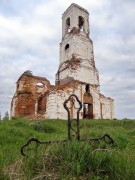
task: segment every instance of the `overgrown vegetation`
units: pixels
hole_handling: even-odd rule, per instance
[[[62,144],[40,145],[38,146],[37,151],[28,151],[29,158],[21,156],[20,151],[21,146],[25,144],[30,137],[35,137],[42,141],[59,140],[67,139],[67,121],[57,120],[42,120],[38,121],[22,120],[14,120],[10,121],[0,121],[0,179],[74,179],[119,179],[124,180],[122,179],[130,180],[135,179],[135,175],[134,171],[135,167],[135,121],[125,120],[120,121],[116,120],[80,120],[81,138],[92,138],[99,137],[106,133],[107,133],[113,138],[115,143],[113,147],[111,147],[103,142],[100,143],[78,142],[75,140]],[[72,125],[75,126],[75,121]],[[32,144],[31,147],[36,145]]]
[[[8,111],[6,111],[4,117],[3,116],[2,120],[9,120],[9,115]],[[1,113],[0,115],[0,121],[1,119]]]

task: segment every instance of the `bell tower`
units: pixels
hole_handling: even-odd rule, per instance
[[[99,91],[99,77],[98,72],[95,66],[93,50],[93,43],[89,36],[90,32],[89,23],[89,14],[87,10],[78,5],[73,3],[69,7],[63,14],[62,17],[62,41],[60,44],[60,57],[59,68],[56,75],[56,84],[59,85],[66,84],[70,82],[72,80],[76,80],[90,85],[94,85]]]
[[[76,4],[73,3],[64,13],[62,16],[62,37],[63,37],[68,33],[74,28],[79,29],[83,32],[83,31],[87,34],[89,34],[89,15],[88,11],[81,7]]]
[[[27,72],[23,73],[20,77],[17,82],[17,88],[14,96],[12,100],[11,109],[11,116],[19,117],[24,114],[31,118],[36,118],[41,116],[50,119],[67,119],[67,113],[63,107],[63,103],[71,94],[75,94],[82,103],[83,107],[80,112],[80,118],[93,119],[114,119],[114,101],[111,97],[106,97],[100,93],[99,78],[99,74],[96,68],[94,58],[93,47],[93,43],[90,37],[89,14],[87,10],[83,8],[78,5],[73,3],[68,8],[62,15],[62,39],[60,45],[60,57],[58,70],[56,74],[55,85],[51,85],[49,81],[45,78],[37,76],[33,76],[31,73]],[[72,98],[68,105],[70,108],[71,118],[76,118],[76,111],[73,107],[77,105]]]

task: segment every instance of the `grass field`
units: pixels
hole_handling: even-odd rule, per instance
[[[27,151],[28,157],[23,157],[20,153],[20,149],[30,138],[35,137],[42,141],[47,141],[62,140],[67,139],[67,121],[61,120],[33,120],[13,120],[9,121],[0,121],[0,179],[61,179],[93,179],[97,180],[102,179],[118,179],[135,180],[135,121],[127,120],[81,120],[80,123],[81,138],[96,138],[101,136],[106,133],[107,133],[113,138],[114,142],[113,146],[108,145],[103,142],[97,143],[82,142],[78,142],[74,139],[70,142],[63,144],[39,145],[36,151]],[[75,127],[75,122],[73,122],[73,127]],[[31,147],[35,145],[32,143]]]

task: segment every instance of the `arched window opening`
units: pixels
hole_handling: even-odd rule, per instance
[[[69,44],[66,44],[65,49],[66,52],[69,48]]]
[[[66,23],[66,32],[70,32],[71,28],[70,30],[70,18],[67,18]]]
[[[90,92],[89,85],[88,83],[85,88],[87,94],[88,93]]]
[[[41,82],[40,82],[36,84],[38,87],[44,87],[44,84]]]
[[[78,23],[80,31],[84,31],[84,18],[81,16],[79,16],[79,23]]]

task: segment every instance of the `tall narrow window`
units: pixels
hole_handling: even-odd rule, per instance
[[[70,28],[70,18],[67,18],[66,23],[66,34],[68,31],[69,33],[71,29]]]
[[[86,89],[86,93],[89,93],[90,92],[89,85],[88,83],[85,88]]]
[[[66,44],[65,47],[65,57],[67,61],[69,58],[69,44]]]
[[[80,31],[84,31],[84,18],[81,16],[79,16],[79,23],[78,23]]]
[[[66,52],[69,48],[69,44],[66,44],[65,49]]]

